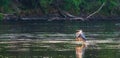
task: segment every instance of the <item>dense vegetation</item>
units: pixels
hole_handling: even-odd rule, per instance
[[[108,16],[119,16],[120,14],[120,0],[0,0],[0,12],[3,13],[16,13],[22,16],[37,15],[41,16],[42,15],[51,14],[60,13],[64,11],[74,15],[85,16],[87,16],[92,13],[96,11],[102,4],[103,3],[105,2],[105,4],[101,10],[100,10],[98,14],[97,12],[97,15]]]

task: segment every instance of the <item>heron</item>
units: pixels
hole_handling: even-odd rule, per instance
[[[86,38],[82,30],[77,30],[76,35],[76,41],[81,41],[85,42],[86,40]]]

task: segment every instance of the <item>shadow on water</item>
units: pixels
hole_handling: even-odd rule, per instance
[[[119,41],[120,35],[120,23],[112,21],[112,22],[107,21],[97,22],[89,22],[71,21],[63,21],[59,22],[53,21],[55,22],[33,22],[32,24],[28,22],[10,23],[4,23],[0,25],[0,58],[119,58],[120,56],[120,39]],[[75,31],[79,29],[83,29],[85,34],[87,38],[86,46],[80,42],[76,42],[74,38],[75,38]]]

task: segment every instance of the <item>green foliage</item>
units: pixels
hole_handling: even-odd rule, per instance
[[[40,4],[45,8],[49,7],[52,1],[53,0],[40,0]]]
[[[69,12],[73,14],[89,14],[95,11],[101,6],[103,2],[105,2],[105,6],[103,7],[99,13],[99,14],[103,15],[103,14],[107,15],[105,14],[110,15],[116,15],[120,14],[119,11],[120,13],[120,3],[119,5],[120,1],[118,0],[18,0],[19,2],[19,4],[16,3],[19,8],[20,5],[20,9],[24,10],[23,11],[27,9],[29,13],[29,9],[34,9],[32,10],[37,9],[43,9],[41,10],[45,12],[43,13],[49,14],[50,11],[55,11],[50,9],[54,7],[51,6],[51,2],[52,3],[58,7],[62,10]],[[12,8],[10,7],[11,3],[15,3],[16,0],[0,0],[0,12],[4,13],[6,12],[10,12]],[[60,2],[55,2],[58,1]]]
[[[8,11],[10,7],[9,8],[11,1],[12,0],[0,0],[0,10],[3,11],[3,12]],[[1,10],[1,9],[2,9],[3,10]]]
[[[0,0],[0,6],[3,7],[1,6],[5,7],[8,7],[10,3],[10,0]]]
[[[20,0],[19,3],[21,3],[22,6],[20,7],[23,9],[33,9],[38,7],[38,4],[39,0]]]
[[[83,0],[65,0],[65,4],[63,5],[66,11],[67,9],[67,11],[72,10],[76,12],[74,13],[79,13],[80,11],[80,4],[81,4],[85,1]],[[74,7],[74,8],[73,9],[73,7]]]
[[[4,14],[0,13],[0,21],[3,20],[3,15]]]
[[[119,9],[118,9],[120,5],[120,3],[119,5],[120,1],[118,0],[106,0],[106,2],[105,0],[106,4],[102,10],[101,9],[101,13],[102,13],[108,16],[111,15],[117,14],[115,10],[117,10],[119,13]]]
[[[44,8],[46,14],[47,12],[48,14],[50,7],[51,2],[52,4],[52,0],[39,0],[39,2],[42,8]]]

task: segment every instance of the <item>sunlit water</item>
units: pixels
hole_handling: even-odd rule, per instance
[[[56,21],[52,22],[48,22],[41,21],[37,22],[17,22],[11,23],[13,22],[7,23],[1,23],[0,26],[0,58],[119,58],[120,56],[120,23],[115,21],[97,21],[89,22],[71,21],[64,21],[58,22]],[[75,41],[75,34],[76,30],[78,30],[81,29],[83,30],[85,34],[87,39],[86,43],[83,44],[82,42]]]

